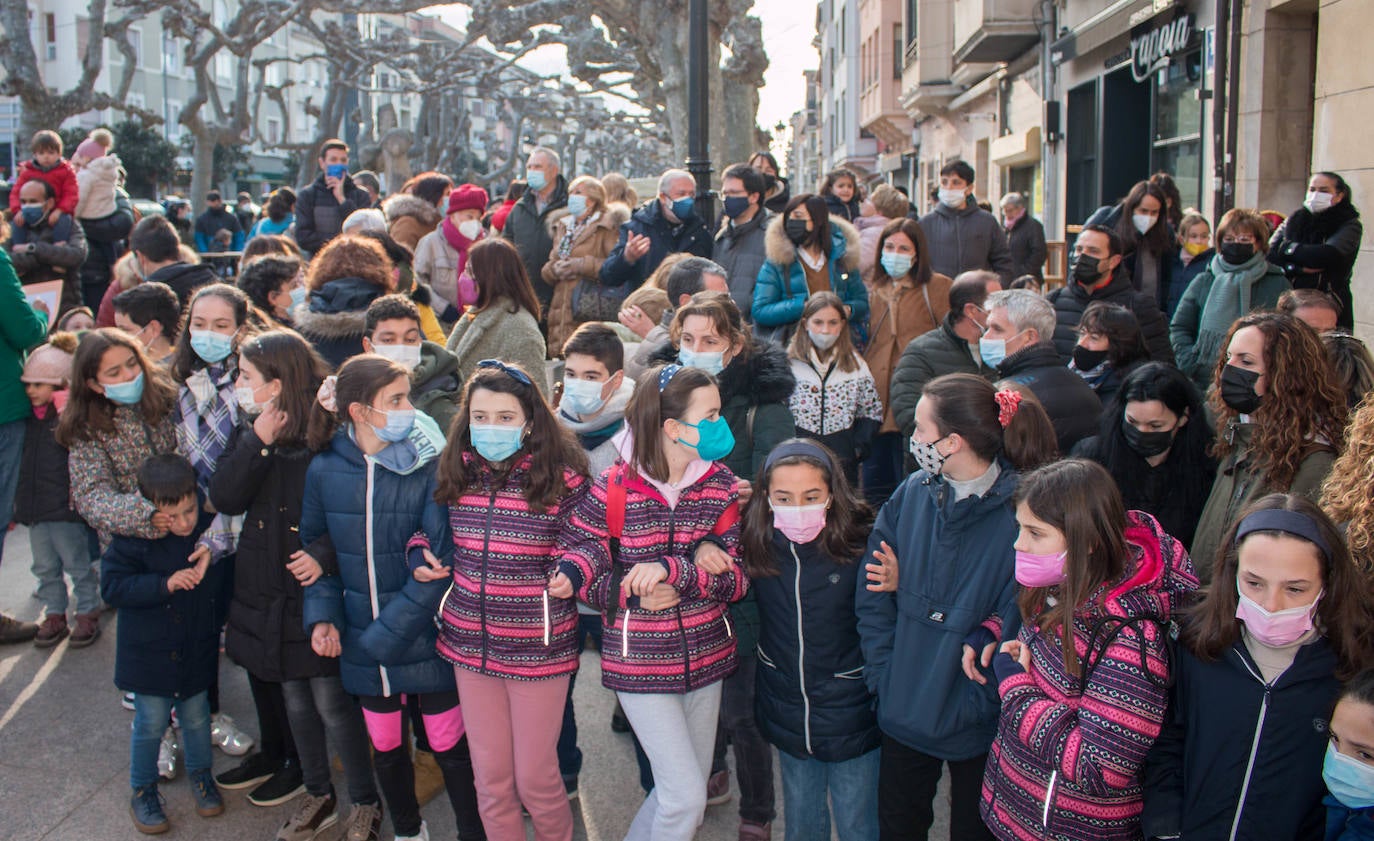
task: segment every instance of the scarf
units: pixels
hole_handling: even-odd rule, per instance
[[[1202,309],[1194,352],[1196,360],[1215,360],[1231,326],[1236,319],[1251,312],[1252,292],[1256,283],[1266,275],[1268,265],[1265,254],[1257,251],[1248,261],[1237,266],[1226,262],[1219,254],[1213,257],[1207,269],[1214,277]]]
[[[564,234],[558,246],[557,253],[559,259],[566,259],[570,256],[574,242],[580,233],[595,222],[601,215],[599,211],[592,214],[585,220],[580,222],[574,216],[568,215],[569,220]]]
[[[475,284],[465,273],[469,249],[475,243],[485,238],[485,231],[475,239],[469,239],[460,233],[449,216],[445,216],[441,225],[441,230],[446,241],[457,253],[455,283],[458,290],[460,301],[453,302],[459,309],[476,303]]]
[[[208,482],[238,421],[239,411],[235,394],[236,371],[231,366],[217,364],[192,372],[178,396],[179,416],[177,427],[179,449],[196,470],[200,491],[208,497]]]

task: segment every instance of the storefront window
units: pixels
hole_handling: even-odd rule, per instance
[[[1200,207],[1202,187],[1202,103],[1197,94],[1202,78],[1202,52],[1196,51],[1177,58],[1156,74],[1154,147],[1151,171],[1166,171],[1173,175],[1185,207]]]

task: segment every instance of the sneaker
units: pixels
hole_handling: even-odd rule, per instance
[[[618,733],[629,733],[631,730],[631,725],[618,703],[611,718],[611,731]]]
[[[355,804],[351,810],[346,823],[344,837],[345,841],[375,841],[379,838],[382,815],[382,810],[380,804]],[[423,837],[428,838],[422,822],[422,829]],[[397,841],[402,838],[397,835]]]
[[[71,632],[70,643],[71,648],[84,648],[94,643],[101,633],[99,622],[99,611],[76,615],[76,628]]]
[[[166,780],[173,780],[177,776],[179,768],[179,761],[178,754],[179,744],[175,728],[169,727],[164,732],[159,749],[157,764],[159,776]]]
[[[416,800],[420,806],[424,806],[446,788],[442,772],[432,752],[415,750],[413,762]]]
[[[762,824],[744,820],[741,820],[739,827],[738,838],[739,841],[771,841],[771,822]]]
[[[253,747],[255,743],[253,738],[236,727],[232,718],[223,713],[212,715],[211,728],[211,741],[229,756],[241,756],[247,754]]]
[[[287,758],[273,775],[254,789],[248,796],[248,801],[254,805],[262,807],[275,806],[287,802],[305,792],[302,774],[298,761]]]
[[[131,692],[126,692],[121,694],[121,705],[124,709],[132,712],[135,708],[135,693]]]
[[[578,798],[578,775],[564,775],[562,779],[569,801],[574,800]]]
[[[422,821],[420,829],[417,834],[409,836],[395,836],[395,841],[430,841],[430,837],[428,832],[426,823]]]
[[[39,625],[37,633],[33,640],[35,646],[39,648],[48,648],[56,646],[69,635],[69,630],[66,616],[62,614],[48,614]]]
[[[730,779],[728,769],[714,773],[708,778],[707,787],[707,806],[718,805],[728,802],[731,798]]]
[[[137,830],[145,834],[160,834],[168,831],[170,826],[163,809],[163,800],[155,785],[133,790],[130,805],[130,813]]]
[[[244,759],[235,767],[216,776],[216,782],[221,789],[236,790],[255,787],[266,781],[282,768],[281,761],[270,758],[261,753],[254,753]]]
[[[0,613],[0,644],[9,644],[30,642],[37,636],[39,628],[36,623],[23,622],[4,615]]]
[[[211,770],[207,768],[190,771],[189,776],[192,790],[195,801],[196,812],[202,817],[212,817],[222,814],[225,808],[222,796],[215,783]]]
[[[276,841],[312,841],[318,834],[338,822],[337,800],[333,793],[321,796],[310,795],[308,791],[299,808],[277,833]]]

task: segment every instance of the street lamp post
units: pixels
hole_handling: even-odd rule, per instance
[[[695,213],[706,225],[709,230],[714,228],[714,207],[710,192],[712,168],[709,157],[708,140],[709,89],[708,78],[708,0],[689,0],[688,113],[688,155],[685,168],[695,177],[697,188]]]

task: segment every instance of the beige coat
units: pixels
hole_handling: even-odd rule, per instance
[[[935,272],[924,289],[910,285],[907,277],[900,282],[889,282],[875,287],[870,294],[869,342],[865,355],[884,407],[884,417],[880,433],[898,431],[891,408],[889,394],[892,376],[903,351],[912,340],[938,327],[950,309],[949,292],[952,282],[949,277]]]
[[[573,293],[581,283],[597,283],[602,265],[618,241],[620,227],[629,217],[621,205],[613,205],[579,231],[574,238],[567,258],[572,274],[569,278],[560,278],[555,269],[560,264],[559,247],[567,231],[571,216],[565,213],[557,218],[552,235],[554,245],[541,273],[543,280],[555,289],[547,315],[548,331],[548,357],[553,358],[560,356],[563,344],[578,325],[573,313]]]

